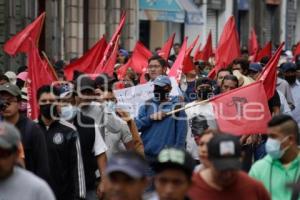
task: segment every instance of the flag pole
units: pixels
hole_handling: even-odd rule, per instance
[[[42,50],[42,54],[48,64],[48,65],[50,68],[50,69],[55,77],[56,79],[57,81],[58,79],[58,77],[56,72],[53,66],[47,56],[45,52],[43,51]]]
[[[204,103],[206,103],[210,101],[210,99],[208,99],[201,101],[197,102],[194,104],[188,106],[182,107],[178,109],[176,109],[166,113],[166,115],[173,115],[173,114],[181,111],[184,110],[191,108],[195,106],[200,105]]]

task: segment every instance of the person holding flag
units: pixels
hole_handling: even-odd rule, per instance
[[[158,155],[161,150],[166,146],[173,146],[179,148],[185,148],[185,142],[187,130],[187,124],[186,120],[181,119],[186,119],[185,111],[181,111],[176,114],[177,115],[171,116],[166,115],[166,113],[174,109],[179,103],[179,97],[170,97],[169,94],[171,90],[171,82],[169,77],[161,75],[157,77],[154,81],[154,98],[149,100],[139,108],[139,111],[135,121],[139,131],[141,132],[141,137],[144,144],[145,157],[149,163],[154,161]],[[153,176],[154,172],[150,169],[148,173],[149,176]]]

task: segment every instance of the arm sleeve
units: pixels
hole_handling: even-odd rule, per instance
[[[258,199],[265,200],[271,200],[271,198],[268,192],[262,183],[259,182],[257,187],[256,187],[258,191],[257,190],[258,194],[259,199],[258,197]]]
[[[122,128],[121,124],[121,120],[114,112],[110,112],[108,109],[104,108],[104,119],[103,124],[106,129],[110,132],[112,133],[116,133],[120,132]]]
[[[32,141],[33,149],[33,154],[32,159],[34,163],[34,173],[38,176],[42,178],[47,182],[49,183],[50,179],[50,172],[49,165],[48,154],[45,136],[43,133],[43,132],[40,127],[36,124],[33,124],[31,130],[34,135],[32,136],[33,138],[33,143]]]
[[[80,142],[79,140],[78,133],[74,131],[72,134],[72,137],[70,143],[70,150],[71,164],[70,162],[71,172],[73,180],[69,180],[72,185],[73,183],[74,199],[78,199],[85,198],[86,196],[85,180],[83,164],[81,152]]]
[[[142,106],[141,106],[139,110],[138,115],[135,119],[135,122],[137,127],[139,131],[142,131],[151,126],[152,123],[152,119],[151,121],[150,116],[147,112],[147,107],[148,106],[144,105]]]
[[[133,140],[133,138],[128,126],[126,122],[125,124],[124,120],[122,123],[121,134],[121,139],[124,144],[129,142]]]
[[[51,200],[55,200],[55,197],[52,191],[48,185],[44,182],[42,182],[42,183],[38,185],[38,187],[36,191],[37,195],[36,199]]]
[[[177,119],[175,123],[176,123],[176,140],[175,147],[180,148],[185,148],[186,139],[187,131],[187,120],[182,120],[187,118],[186,113],[183,111],[181,111],[179,115],[180,119]]]
[[[99,127],[98,128],[95,124],[95,140],[93,149],[95,157],[96,156],[97,156],[107,151],[107,147],[100,132]]]

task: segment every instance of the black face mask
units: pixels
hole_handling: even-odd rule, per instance
[[[155,86],[154,91],[154,96],[155,100],[159,101],[166,100],[169,96],[169,91],[163,90],[165,89],[159,86]]]
[[[293,85],[296,81],[296,75],[292,75],[294,76],[285,76],[285,80],[291,85]]]
[[[45,117],[47,119],[52,119],[52,115],[53,117],[56,116],[57,116],[56,106],[54,106],[51,104],[47,104],[43,105],[40,105],[40,111],[41,115]]]
[[[213,92],[212,91],[211,89],[204,89],[202,90],[198,90],[198,98],[204,100],[208,99],[209,95]]]

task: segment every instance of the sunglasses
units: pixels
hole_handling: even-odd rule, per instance
[[[13,154],[13,153],[17,151],[15,150],[17,149],[15,146],[14,148],[8,149],[4,149],[0,148],[0,158],[6,158]]]

